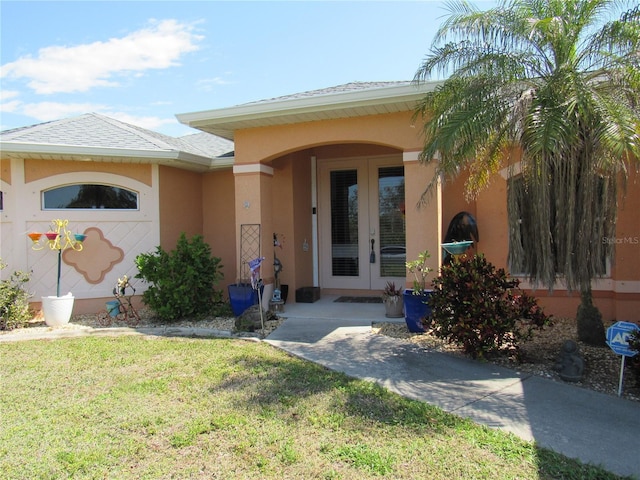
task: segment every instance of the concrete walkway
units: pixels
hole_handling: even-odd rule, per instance
[[[640,478],[640,403],[539,377],[519,374],[512,370],[436,352],[430,352],[403,341],[371,333],[371,321],[386,321],[381,305],[354,304],[332,305],[315,305],[296,304],[285,307],[287,320],[267,338],[267,342],[294,355],[357,378],[375,382],[401,395],[435,405],[450,413],[469,418],[478,423],[511,432],[519,437],[586,463],[598,465],[616,474]]]

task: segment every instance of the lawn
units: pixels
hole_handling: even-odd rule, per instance
[[[476,425],[421,402],[405,399],[376,385],[351,378],[288,355],[265,343],[228,339],[193,339],[150,337],[100,337],[6,343],[0,345],[0,479],[104,478],[113,479],[284,479],[364,479],[368,478],[417,479],[536,479],[540,478],[597,479],[618,478],[597,468],[584,465],[504,433]]]

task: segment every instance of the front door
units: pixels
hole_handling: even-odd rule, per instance
[[[394,281],[398,287],[404,285],[406,272],[405,267],[404,168],[400,159],[391,157],[370,159],[332,160],[319,163],[319,198],[321,287],[326,288],[365,289],[383,289],[387,281]]]

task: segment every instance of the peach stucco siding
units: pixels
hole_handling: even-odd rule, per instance
[[[7,159],[0,159],[0,180],[10,185],[11,183],[11,162]]]
[[[218,288],[222,290],[227,285],[235,282],[237,266],[235,231],[235,191],[233,174],[231,170],[224,170],[204,174],[202,181],[203,231],[204,240],[209,244],[213,255],[221,259],[223,279]]]
[[[618,218],[615,243],[616,247],[616,255],[612,268],[612,273],[619,279],[640,281],[640,171],[631,170],[629,177],[625,195],[620,191]]]
[[[307,151],[301,151],[278,158],[271,163],[276,173],[274,177],[273,204],[273,233],[277,234],[281,247],[271,249],[267,257],[269,261],[273,260],[272,249],[284,268],[280,274],[281,284],[290,285],[312,285],[312,263],[311,250],[304,251],[303,246],[306,239],[308,244],[313,244],[311,229],[311,182],[310,157]]]
[[[416,150],[420,149],[420,129],[413,126],[410,112],[385,115],[375,115],[350,119],[342,119],[242,130],[235,133],[236,164],[263,162],[268,162],[274,158],[293,152],[324,145],[339,144],[369,144],[386,146],[401,151]]]
[[[615,254],[608,277],[593,281],[593,292],[594,300],[606,320],[638,320],[640,301],[640,211],[640,175],[636,172],[631,172],[627,185],[626,194],[620,193],[617,229],[616,238],[599,240],[615,242]],[[508,269],[507,258],[509,248],[506,195],[507,181],[502,175],[494,175],[489,186],[478,195],[476,199],[468,203],[464,201],[464,176],[446,185],[443,190],[443,232],[445,231],[452,216],[459,211],[466,210],[474,215],[478,224],[480,235],[477,251],[485,255],[487,259],[498,267]],[[535,286],[529,283],[526,277],[520,277],[523,287],[538,298],[547,311],[562,317],[574,317],[580,301],[579,294],[575,292],[567,292],[560,280],[552,292],[543,286]]]
[[[166,250],[170,250],[174,248],[181,233],[185,233],[188,239],[194,235],[203,235],[202,175],[201,174],[164,166],[159,166],[160,232],[160,239],[162,247]]]
[[[70,161],[53,161],[38,159],[25,159],[24,163],[25,173],[25,182],[27,183],[55,175],[66,174],[78,172],[97,172],[110,173],[130,178],[150,186],[152,185],[152,170],[150,165],[122,163],[96,162]]]

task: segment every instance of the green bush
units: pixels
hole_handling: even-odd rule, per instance
[[[545,315],[534,298],[525,294],[519,287],[519,281],[508,276],[504,269],[497,269],[481,255],[475,255],[468,260],[456,261],[442,267],[440,276],[433,281],[433,292],[428,303],[433,310],[429,321],[434,335],[461,346],[465,352],[475,358],[484,358],[507,349],[517,354],[519,343],[531,337],[534,329],[541,329],[550,323],[551,318]]]
[[[32,295],[25,289],[25,285],[30,279],[30,274],[20,271],[15,271],[9,278],[0,281],[0,330],[11,330],[25,326],[33,317],[33,313],[29,306],[29,300]],[[3,270],[7,266],[0,260],[0,270]]]
[[[151,308],[160,319],[170,321],[188,317],[195,318],[210,314],[222,300],[222,292],[214,288],[223,277],[221,259],[212,256],[210,247],[200,235],[196,235],[189,241],[183,232],[177,243],[176,249],[168,253],[160,247],[156,247],[156,252],[138,255],[135,260],[139,273],[135,276],[150,284],[148,288],[143,294],[143,302]]]

